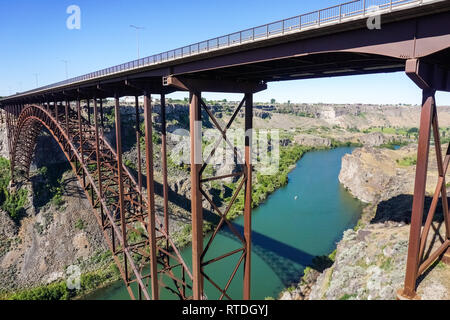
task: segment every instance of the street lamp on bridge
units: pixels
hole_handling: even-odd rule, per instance
[[[139,30],[144,30],[145,28],[146,27],[141,27],[133,25],[130,25],[130,27],[135,29],[136,30],[137,46],[137,59],[138,61],[140,57],[139,46]]]

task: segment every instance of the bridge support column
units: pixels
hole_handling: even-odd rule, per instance
[[[450,222],[445,177],[450,159],[450,144],[443,160],[442,156],[437,111],[435,100],[436,87],[443,88],[442,77],[436,76],[441,72],[432,66],[422,64],[417,59],[408,60],[406,67],[406,73],[423,91],[423,95],[418,146],[416,172],[410,230],[408,253],[404,288],[397,292],[398,299],[420,299],[416,292],[417,280],[432,264],[448,250],[450,243]],[[438,181],[426,219],[424,226],[423,223],[424,209],[431,133],[433,134],[438,170]],[[428,243],[428,237],[438,203],[441,196],[446,235],[440,246],[432,253],[424,255],[426,246],[430,246],[430,253],[434,247],[434,243]],[[440,232],[438,227],[435,232]]]
[[[166,111],[165,94],[160,94],[161,118],[161,157],[162,165],[163,187],[164,213],[164,228],[167,235],[169,235],[169,221],[168,200],[169,197],[168,192],[168,188],[167,165],[167,145],[166,122]],[[169,248],[169,244],[166,240],[166,250],[170,249]]]
[[[102,170],[102,165],[100,157],[101,157],[100,150],[100,138],[99,134],[98,115],[97,98],[94,97],[94,118],[95,140],[95,144],[97,172],[98,178],[97,176],[98,184],[99,200],[101,200],[101,195],[103,195]],[[105,226],[105,215],[103,211],[103,207],[100,203],[99,208],[100,208],[101,224],[102,228],[106,227]]]
[[[138,187],[140,193],[142,190],[142,173],[141,152],[141,144],[140,139],[141,141],[140,123],[139,102],[139,98],[137,95],[135,98],[135,110],[136,124],[135,122],[136,128],[136,138],[137,154],[137,158],[138,180]],[[139,196],[139,201],[142,207],[142,196]]]
[[[81,164],[84,164],[84,147],[83,126],[82,122],[81,105],[80,99],[77,99],[76,105],[77,105],[78,122],[79,138],[79,149],[81,157]],[[83,189],[86,185],[86,179],[84,170],[82,170],[81,169],[82,173]]]
[[[125,252],[128,248],[127,233],[126,212],[124,204],[123,168],[122,159],[122,153],[121,130],[121,119],[119,97],[116,93],[115,97],[115,122],[116,144],[116,157],[118,177],[118,200],[120,216],[121,234],[123,240],[122,245],[123,256],[124,262],[124,271],[126,279],[125,280],[128,291],[130,286],[129,280],[128,269],[128,265],[127,258]]]
[[[65,105],[65,118],[66,132],[68,137],[70,138],[70,134],[69,119],[69,112],[70,104],[69,100],[66,100]]]
[[[152,295],[153,300],[158,300],[159,298],[158,274],[156,256],[156,234],[155,229],[156,225],[155,220],[155,203],[154,190],[153,155],[152,128],[152,116],[151,95],[145,91],[144,96],[145,140],[146,156],[147,191],[148,213],[148,222],[147,229],[149,238],[150,256],[150,271]]]
[[[86,109],[87,107],[88,122],[90,126],[91,124],[91,114],[90,99],[87,99],[86,102],[87,104]]]
[[[11,106],[7,105],[5,109],[6,117],[7,134],[8,144],[8,148],[10,163],[11,183],[14,184],[14,164],[12,161],[13,157],[12,150],[13,152],[12,138],[13,130],[11,121],[12,117],[11,112]]]
[[[200,172],[202,165],[202,152],[201,104],[200,106],[201,95],[200,91],[190,92],[190,148],[191,152],[190,156],[191,168],[191,202],[192,224],[192,257],[193,279],[193,299],[198,300],[203,299],[203,279],[201,262],[201,258],[203,250],[203,218],[202,195],[200,189]]]
[[[58,124],[59,122],[59,108],[57,100],[55,98],[54,102],[55,112],[55,119]]]
[[[245,96],[245,172],[246,178],[244,212],[244,234],[246,246],[244,268],[244,277],[243,300],[251,300],[251,223],[252,201],[252,147],[253,115],[253,95],[248,92]]]
[[[266,89],[266,85],[262,83],[240,83],[232,81],[197,79],[190,79],[175,77],[168,77],[165,81],[166,85],[190,92],[190,125],[191,199],[192,225],[192,252],[193,284],[193,298],[197,300],[202,299],[207,299],[204,289],[205,278],[213,287],[219,291],[219,299],[231,299],[228,290],[239,269],[243,269],[243,299],[251,299],[251,245],[252,171],[251,159],[253,104],[253,93]],[[245,93],[244,97],[226,124],[222,125],[215,117],[213,108],[208,107],[201,97],[201,91],[240,93]],[[204,186],[210,182],[225,179],[233,179],[237,186],[225,208],[219,206],[205,189],[211,186]],[[239,240],[239,248],[229,251],[217,257],[205,259],[218,233],[226,224],[231,234]],[[203,110],[218,131],[218,135],[211,151],[205,160],[202,155],[202,112]],[[234,255],[238,258],[234,268],[227,275],[227,282],[222,284],[218,283],[214,275],[208,273],[207,266]],[[245,140],[241,142],[245,147],[241,151],[234,143],[240,136],[233,136],[231,140],[227,132],[244,106],[245,106]],[[203,249],[203,198],[210,204],[215,217],[214,226],[211,236]],[[229,221],[229,215],[242,190],[244,190],[244,231],[240,230]],[[209,166],[222,165],[225,158],[241,169],[236,172],[216,176],[206,176],[205,169]],[[225,149],[220,151],[224,153],[215,159],[215,154],[219,147],[225,145]],[[226,150],[231,151],[232,155],[231,160]],[[220,159],[220,164],[212,162]]]

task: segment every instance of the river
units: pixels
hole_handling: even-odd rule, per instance
[[[341,166],[341,160],[344,155],[352,152],[353,148],[344,147],[330,150],[309,152],[299,160],[296,167],[289,175],[289,183],[284,187],[276,191],[261,205],[253,211],[252,218],[252,299],[263,299],[270,296],[276,298],[283,289],[299,281],[305,267],[318,255],[327,255],[335,249],[337,241],[341,239],[343,231],[354,226],[362,213],[362,203],[352,197],[339,183],[338,176]],[[224,286],[235,266],[239,255],[235,255],[205,268],[206,273],[214,275],[214,279]],[[227,251],[238,247],[238,243],[229,230],[224,228],[217,237],[206,258],[207,259],[220,255]],[[100,289],[85,297],[85,299],[115,299],[130,299],[123,283],[120,281]],[[227,292],[235,299],[242,299],[242,266]],[[205,279],[205,291],[208,299],[217,299],[220,293]],[[191,263],[191,248],[187,247],[181,252],[187,263]],[[161,293],[161,299],[171,299],[176,298],[164,289]],[[238,227],[243,227],[243,216],[232,222]]]

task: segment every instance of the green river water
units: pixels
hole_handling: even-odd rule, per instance
[[[306,266],[318,255],[327,255],[335,249],[337,241],[341,239],[343,230],[354,226],[362,213],[362,204],[351,196],[340,184],[338,180],[342,157],[353,150],[349,146],[330,150],[309,152],[298,161],[297,166],[289,175],[288,185],[274,192],[265,202],[252,212],[252,299],[263,299],[269,296],[276,298],[283,289],[299,281]],[[223,287],[226,283],[239,257],[239,253],[206,267],[205,271]],[[228,228],[223,228],[216,238],[206,257],[207,260],[239,247],[239,244]],[[107,287],[100,289],[85,297],[85,299],[130,299],[123,283],[119,281]],[[227,292],[234,299],[242,299],[242,278],[243,270],[242,265]],[[217,299],[221,293],[205,279],[205,293],[209,299]],[[187,247],[181,253],[190,267],[191,259],[191,248]],[[178,298],[164,289],[161,293],[161,299],[173,299]],[[236,227],[242,229],[244,219],[240,217],[232,222]]]

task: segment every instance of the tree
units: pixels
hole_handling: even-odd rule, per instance
[[[270,104],[275,104],[276,102],[276,101],[273,97],[270,102],[272,103]]]

